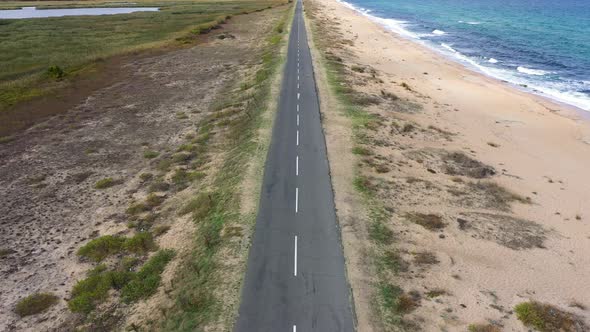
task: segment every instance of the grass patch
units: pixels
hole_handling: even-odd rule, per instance
[[[143,153],[143,157],[147,159],[151,159],[155,158],[159,156],[159,153],[157,151],[153,151],[149,150],[151,151],[146,151]]]
[[[438,264],[439,262],[435,254],[431,252],[425,251],[421,252],[413,253],[414,257],[414,263],[420,265],[429,265]]]
[[[92,240],[82,247],[77,251],[77,255],[91,260],[97,262],[104,260],[108,256],[119,253],[122,251],[125,241],[124,237],[109,235],[105,235]]]
[[[394,237],[393,231],[392,231],[385,225],[381,222],[375,221],[369,226],[369,237],[374,241],[380,244],[388,244],[392,242]]]
[[[146,232],[141,232],[129,238],[121,237],[123,236],[108,235],[99,237],[92,240],[78,250],[77,255],[95,262],[100,262],[110,256],[126,251],[138,254],[144,254],[157,248],[150,233]]]
[[[152,231],[153,235],[156,237],[160,236],[164,234],[170,230],[170,226],[168,225],[161,225],[154,227]]]
[[[21,317],[23,317],[37,314],[45,311],[57,303],[59,299],[56,295],[49,293],[35,293],[24,298],[19,301],[16,305],[15,309],[15,313]]]
[[[486,181],[479,181],[477,182],[468,184],[468,189],[481,193],[486,199],[486,204],[487,206],[501,210],[509,210],[511,202],[517,202],[525,204],[531,203],[531,200],[510,191],[494,182]]]
[[[442,159],[445,164],[445,173],[449,175],[460,176],[466,176],[478,179],[480,179],[492,176],[496,174],[496,172],[494,168],[472,158],[461,152],[452,152],[444,155]]]
[[[409,267],[409,263],[402,258],[397,251],[391,250],[385,250],[379,257],[379,262],[378,264],[381,269],[385,269],[393,271],[394,273],[407,272]]]
[[[449,294],[446,290],[437,288],[429,291],[425,294],[428,298],[435,298]]]
[[[442,216],[435,214],[411,213],[406,213],[405,216],[406,219],[423,227],[429,230],[433,231],[442,229],[447,226],[442,220]]]
[[[123,248],[129,252],[137,254],[145,254],[149,252],[157,249],[157,246],[153,239],[153,236],[148,232],[140,232],[130,238],[125,239],[123,246]]]
[[[357,146],[352,149],[352,151],[353,153],[358,155],[367,156],[372,155],[373,153],[369,148],[358,146]]]
[[[557,331],[570,332],[585,331],[587,327],[585,324],[583,319],[571,313],[563,311],[552,305],[533,301],[519,303],[515,308],[515,312],[518,318],[525,326],[534,328],[541,332]]]
[[[160,283],[161,275],[169,261],[173,258],[175,254],[173,250],[166,249],[158,252],[146,262],[142,268],[135,274],[134,274],[129,283],[128,283],[122,288],[121,295],[124,302],[134,302],[140,299],[146,298],[155,293]]]
[[[117,184],[117,181],[112,178],[108,177],[100,180],[96,182],[94,187],[97,189],[105,189],[113,186]]]
[[[398,325],[402,325],[402,319],[404,315],[413,311],[420,305],[420,297],[418,293],[407,294],[398,286],[389,283],[381,282],[378,287],[378,292],[383,311],[383,315],[390,324]]]
[[[192,213],[193,218],[199,220],[207,215],[213,206],[213,199],[210,194],[205,193],[201,193],[194,197],[185,204],[179,212],[179,215],[184,215],[190,213]]]
[[[205,0],[199,1],[163,2],[144,0],[131,6],[157,6],[161,10],[154,12],[138,12],[129,14],[88,16],[71,16],[40,19],[7,20],[7,24],[0,24],[0,111],[17,103],[49,92],[60,83],[48,84],[57,81],[66,81],[94,63],[114,55],[165,46],[192,43],[197,36],[225,23],[227,18],[239,14],[252,12],[280,4],[285,2],[274,0],[228,1]],[[65,4],[47,2],[43,8],[60,8]],[[73,2],[66,5],[87,7],[88,3]],[[109,4],[93,3],[93,7],[109,6]]]
[[[501,328],[495,325],[489,324],[470,324],[468,327],[468,331],[471,332],[502,332]]]
[[[87,278],[78,281],[71,291],[72,298],[68,302],[68,306],[71,311],[77,313],[87,314],[94,310],[97,305],[102,302],[108,297],[108,293],[110,289],[120,289],[130,281],[134,272],[124,271],[108,271],[105,265],[99,265],[88,273]]]

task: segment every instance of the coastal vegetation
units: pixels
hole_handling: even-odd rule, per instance
[[[241,0],[231,1],[205,0],[163,1],[142,0],[132,3],[125,3],[125,7],[159,7],[160,11],[115,15],[54,17],[38,19],[0,19],[0,137],[6,137],[24,127],[31,125],[40,117],[53,114],[40,112],[31,113],[24,109],[13,109],[16,104],[52,93],[57,94],[74,81],[91,77],[95,81],[102,81],[100,75],[109,65],[110,57],[166,48],[184,47],[198,41],[200,35],[218,27],[233,16],[265,9],[282,3],[276,0]],[[0,2],[0,10],[32,6],[42,9],[56,8],[118,7],[122,3],[111,1],[71,1],[17,2]]]

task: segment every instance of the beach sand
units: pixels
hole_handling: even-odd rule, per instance
[[[382,330],[383,326],[370,304],[375,292],[369,285],[377,281],[363,256],[371,248],[362,244],[366,231],[358,227],[363,216],[356,208],[349,182],[354,175],[354,158],[360,159],[359,172],[373,183],[385,184],[377,187],[377,195],[391,214],[387,223],[395,235],[395,250],[408,267],[390,278],[403,289],[420,294],[419,306],[404,316],[425,331],[465,331],[470,324],[492,324],[505,331],[527,331],[512,309],[520,302],[534,300],[550,304],[590,321],[590,281],[590,123],[580,111],[525,92],[507,84],[472,71],[415,42],[400,37],[336,0],[308,0],[305,5],[314,10],[311,21],[340,37],[328,51],[339,56],[351,71],[350,81],[363,95],[382,97],[390,92],[411,107],[409,112],[394,111],[386,101],[365,108],[380,119],[379,127],[370,131],[368,147],[373,153],[354,157],[348,144],[338,143],[339,139],[351,139],[350,121],[333,109],[322,108],[339,219],[341,223],[349,276],[353,290],[360,331]],[[430,214],[440,217],[443,226],[431,228],[421,226],[415,217]],[[466,155],[474,163],[479,173],[462,172],[459,166]],[[484,187],[488,183],[496,183],[507,196],[493,192],[497,187]],[[334,98],[322,93],[322,104],[335,103]],[[429,263],[421,262],[424,252],[437,258]],[[326,91],[319,79],[320,91]],[[326,51],[320,47],[315,53]]]

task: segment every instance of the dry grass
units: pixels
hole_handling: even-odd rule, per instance
[[[489,324],[473,324],[469,325],[468,330],[470,332],[502,332],[501,328],[495,325]]]
[[[462,176],[466,176],[478,179],[480,179],[492,176],[496,174],[494,168],[472,158],[461,152],[451,152],[444,155],[442,159],[445,165],[444,168],[444,172],[449,175]]]
[[[48,293],[35,293],[20,300],[16,305],[15,312],[21,317],[37,314],[47,310],[50,307],[57,303],[59,299],[58,297],[52,294]]]
[[[436,214],[411,213],[410,213],[406,213],[405,216],[406,219],[423,227],[429,230],[433,231],[442,229],[447,225],[441,220],[443,220],[441,216]]]
[[[556,307],[551,305],[534,301],[520,303],[515,307],[515,311],[518,318],[525,326],[534,328],[541,332],[559,331],[564,332],[580,332],[587,331],[588,328],[585,324],[583,319],[571,313],[563,311]]]
[[[439,261],[434,253],[427,251],[422,251],[424,252],[420,252],[414,253],[414,263],[420,265],[430,265],[437,264],[440,262]]]

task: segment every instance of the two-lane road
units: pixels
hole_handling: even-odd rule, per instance
[[[321,125],[318,100],[306,30],[302,13],[302,2],[298,0],[289,39],[287,59],[280,95],[279,106],[266,163],[260,205],[242,293],[242,300],[235,330],[239,332],[288,331],[354,331],[354,326],[349,286],[347,282],[339,231],[336,219],[324,137]]]

